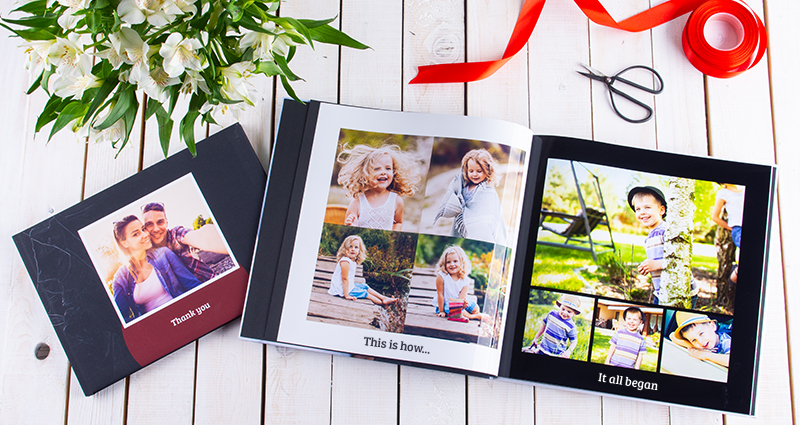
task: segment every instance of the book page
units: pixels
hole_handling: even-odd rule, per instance
[[[497,374],[505,319],[507,287],[511,280],[532,135],[527,128],[505,122],[467,117],[391,112],[322,104],[318,117],[277,341],[350,354],[417,362],[490,374]]]

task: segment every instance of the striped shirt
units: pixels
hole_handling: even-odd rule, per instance
[[[547,314],[543,320],[543,325],[545,326],[544,337],[540,345],[541,348],[544,353],[556,356],[561,355],[567,348],[570,341],[574,341],[577,337],[577,333],[574,322],[570,319],[566,320],[562,319],[556,311],[552,311]]]
[[[648,260],[663,260],[664,256],[664,235],[667,227],[666,222],[662,221],[658,226],[649,233],[644,243],[646,254]],[[650,272],[653,284],[655,295],[660,299],[667,299],[660,292],[660,282],[661,270],[655,270]]]
[[[646,347],[645,338],[637,332],[629,332],[626,328],[622,328],[612,337],[611,341],[616,347],[614,352],[610,360],[610,365],[629,368],[633,368],[636,362],[637,357],[641,354],[643,355],[646,351]]]

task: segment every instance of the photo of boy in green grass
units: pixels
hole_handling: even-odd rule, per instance
[[[724,260],[718,259],[714,239],[718,225],[711,219],[719,183],[681,178],[595,164],[551,158],[548,162],[540,212],[531,286],[540,288],[599,296],[637,303],[666,304],[688,309],[733,314],[732,297],[719,298],[716,294],[732,292],[727,279],[719,280],[717,274]]]

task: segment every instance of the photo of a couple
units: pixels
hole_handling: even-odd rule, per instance
[[[122,323],[126,326],[168,305],[174,300],[230,272],[238,267],[192,175],[187,175],[80,230],[79,234],[116,308]]]

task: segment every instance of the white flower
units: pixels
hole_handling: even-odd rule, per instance
[[[180,90],[182,94],[188,95],[192,95],[196,93],[198,88],[207,94],[210,94],[210,91],[204,78],[196,71],[186,71],[181,89]]]
[[[241,100],[252,106],[255,104],[251,94],[256,94],[256,89],[249,80],[253,75],[256,66],[251,62],[239,62],[228,67],[220,68],[220,72],[223,78],[221,91],[228,99],[235,100]]]
[[[75,13],[87,8],[89,4],[89,0],[57,0],[59,4],[67,7],[66,11],[58,18],[58,25],[65,29],[70,29],[74,28],[75,24],[81,19],[83,15],[75,15]]]
[[[289,53],[289,47],[297,45],[289,36],[284,33],[277,36],[272,44],[271,50],[284,57]]]
[[[62,38],[57,38],[55,43],[51,45],[48,54],[48,61],[57,67],[56,72],[62,75],[84,75],[90,72],[92,62],[91,57],[84,52],[82,44],[77,33],[70,33],[66,39]]]
[[[239,50],[242,52],[251,47],[254,49],[254,59],[265,60],[272,60],[272,55],[271,51],[275,37],[274,35],[255,31],[251,31],[242,36],[239,43]],[[268,31],[273,32],[275,29],[275,24],[269,21],[262,24],[262,28]]]
[[[122,27],[119,32],[111,34],[109,38],[114,48],[125,63],[132,65],[127,81],[133,84],[138,84],[144,76],[148,74],[150,70],[149,65],[149,58],[157,52],[151,46],[144,42],[136,31],[130,28]]]
[[[105,59],[112,65],[114,69],[118,69],[124,61],[117,51],[112,46],[108,46],[105,42],[102,46],[109,47],[101,51],[96,51],[92,54],[97,57]]]
[[[221,103],[214,105],[206,102],[200,110],[200,114],[204,114],[211,111],[212,118],[216,121],[220,121],[220,115],[224,116],[227,114],[231,114],[235,120],[239,120],[239,114],[245,110],[245,103],[227,104]]]
[[[163,104],[169,99],[169,94],[166,87],[180,83],[180,79],[168,76],[168,75],[161,67],[156,67],[140,81],[138,87],[144,91],[148,96]]]
[[[117,7],[117,11],[122,21],[132,25],[140,24],[146,20],[150,24],[156,27],[164,26],[174,20],[175,16],[182,13],[181,9],[177,7],[172,0],[122,0]]]
[[[84,91],[90,88],[97,87],[101,85],[100,81],[91,73],[78,76],[53,74],[56,76],[50,86],[56,96],[63,98],[73,96],[77,99],[80,99],[83,95]]]
[[[120,140],[124,137],[124,127],[123,120],[119,119],[109,127],[99,131],[94,128],[94,126],[89,126],[88,136],[89,140],[96,143],[109,141],[113,143]],[[94,122],[97,123],[103,123],[109,115],[112,108],[113,108],[113,103],[99,113]]]
[[[26,67],[33,76],[38,77],[45,68],[49,68],[50,64],[48,60],[48,56],[50,48],[55,42],[55,40],[43,40],[41,41],[36,40],[25,42],[19,47],[23,47],[27,56]]]
[[[159,51],[160,55],[164,58],[164,69],[170,77],[178,77],[187,69],[198,71],[203,70],[203,64],[196,51],[202,47],[199,40],[192,38],[183,38],[179,33],[172,33],[162,45]]]
[[[174,3],[183,13],[188,13],[194,15],[197,13],[197,9],[195,5],[196,0],[175,0]]]

